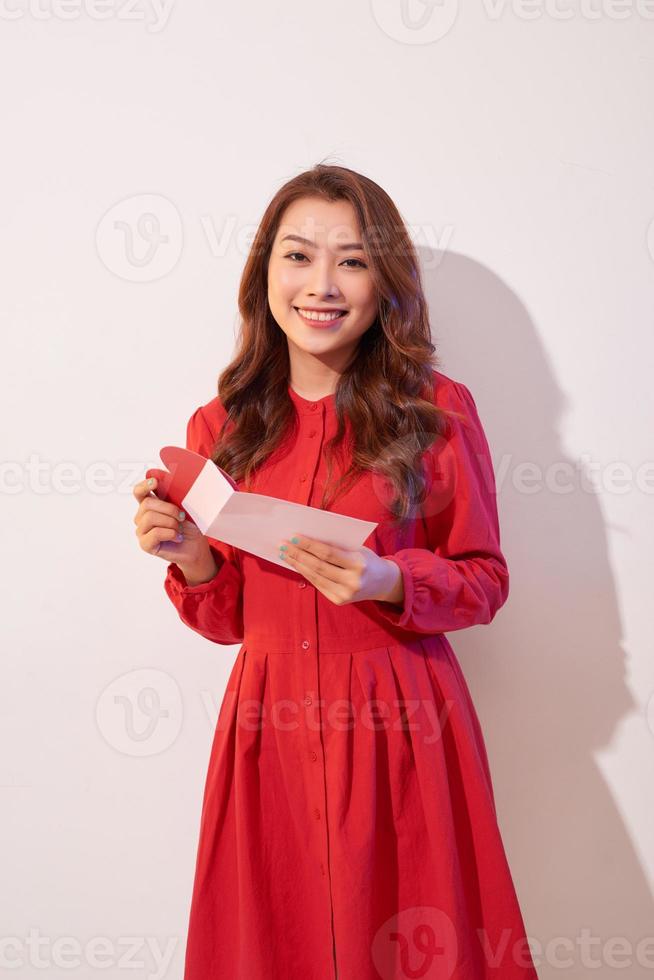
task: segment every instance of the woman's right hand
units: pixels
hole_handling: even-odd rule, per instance
[[[159,499],[151,490],[158,484],[154,477],[151,484],[146,478],[133,486],[133,493],[139,504],[134,520],[140,547],[147,553],[178,565],[187,579],[191,577],[209,581],[218,569],[208,540],[194,523],[184,519],[185,515],[176,505]]]

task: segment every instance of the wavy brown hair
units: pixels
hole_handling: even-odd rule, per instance
[[[238,301],[241,320],[235,357],[218,378],[218,396],[228,415],[212,454],[212,460],[249,489],[254,473],[294,429],[297,415],[288,392],[290,362],[286,335],[271,315],[267,295],[267,277],[270,252],[286,207],[301,197],[318,197],[330,202],[344,200],[353,205],[379,303],[375,321],[361,337],[354,357],[339,379],[335,394],[337,432],[326,445],[327,483],[319,506],[326,510],[366,469],[384,475],[398,493],[389,507],[397,522],[408,520],[427,492],[426,477],[419,460],[423,452],[445,428],[447,411],[434,406],[433,371],[440,363],[431,340],[427,306],[423,292],[417,255],[400,214],[388,194],[376,182],[348,168],[320,163],[286,182],[271,199],[258,228],[241,278]],[[351,421],[350,465],[332,487],[332,465],[336,454],[345,454],[346,416]]]

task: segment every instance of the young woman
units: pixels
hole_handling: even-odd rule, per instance
[[[170,503],[159,500],[145,480],[133,488],[139,504],[135,519],[141,548],[169,562],[164,587],[185,625],[217,644],[241,644],[226,689],[215,732],[204,793],[186,952],[185,980],[372,980],[414,977],[465,980],[536,978],[498,823],[484,739],[463,673],[445,634],[491,620],[507,598],[510,579],[502,552],[489,447],[470,390],[437,370],[417,257],[402,219],[389,196],[372,180],[343,167],[318,165],[283,185],[263,215],[243,275],[238,299],[242,322],[237,354],[218,379],[218,395],[195,411],[188,422],[187,445],[229,472],[240,488],[377,522],[364,547],[351,552],[299,534],[279,543],[287,568],[206,537]]]

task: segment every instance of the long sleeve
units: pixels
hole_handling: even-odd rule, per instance
[[[427,451],[428,475],[432,477],[429,493],[421,507],[429,547],[404,549],[382,556],[395,562],[401,569],[405,599],[400,605],[375,600],[378,612],[394,625],[418,633],[448,632],[490,622],[509,595],[509,575],[506,562],[500,548],[500,533],[493,466],[488,444],[472,394],[463,383],[450,381],[440,404],[463,414],[465,419],[447,419],[451,427],[448,437],[439,437]]]
[[[227,645],[242,642],[244,634],[243,617],[243,579],[238,551],[228,544],[209,538],[210,546],[218,567],[217,573],[210,581],[193,586],[187,584],[182,572],[176,563],[169,563],[164,583],[165,591],[176,608],[183,623],[206,638],[216,643]],[[209,457],[216,439],[208,424],[202,406],[193,413],[187,425],[186,448]]]

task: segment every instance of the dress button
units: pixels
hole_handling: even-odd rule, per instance
[[[310,410],[315,411],[317,410],[317,404],[313,403],[312,403],[310,407]]]
[[[307,648],[311,645],[310,644],[308,640],[303,640],[301,645],[303,649],[309,649]]]
[[[318,808],[314,809],[314,816],[318,821],[320,818],[320,812]]]
[[[304,580],[300,582],[299,581],[298,586],[300,589],[305,588],[307,583]]]
[[[308,436],[311,438],[312,438],[317,434],[316,431],[317,430],[311,430],[308,432]]]
[[[312,704],[312,699],[309,695],[304,698],[304,702],[307,706]]]
[[[316,761],[317,759],[317,754],[315,751],[311,751],[310,753],[310,757],[311,761]]]
[[[306,474],[304,474],[300,476],[300,481],[301,483],[305,482],[307,478]]]
[[[323,876],[326,874],[324,865],[321,861],[320,866],[320,871]]]

